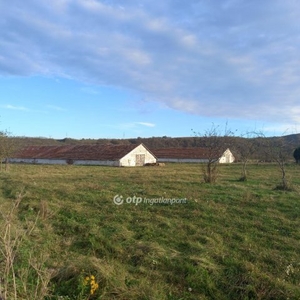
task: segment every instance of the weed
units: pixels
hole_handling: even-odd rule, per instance
[[[25,197],[25,193],[19,192],[10,209],[5,214],[2,207],[1,213],[3,220],[3,229],[0,239],[0,252],[2,255],[3,259],[0,265],[0,269],[3,276],[0,281],[0,294],[2,299],[31,299],[36,300],[43,299],[48,293],[48,285],[52,275],[52,271],[44,267],[46,258],[41,253],[34,258],[28,247],[33,247],[29,239],[37,225],[38,215],[33,223],[28,222],[25,226],[18,224],[17,211],[23,198]]]

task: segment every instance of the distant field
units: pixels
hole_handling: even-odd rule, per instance
[[[164,167],[148,167],[126,168],[70,166],[11,165],[10,171],[0,173],[0,205],[1,209],[0,224],[3,229],[0,243],[0,273],[4,274],[0,286],[8,290],[10,299],[123,299],[155,300],[212,299],[300,299],[300,167],[292,164],[287,167],[288,177],[294,189],[288,192],[273,190],[280,181],[280,175],[275,164],[249,165],[249,181],[239,182],[241,165],[236,164],[219,166],[219,181],[213,185],[202,183],[201,165],[191,164],[168,164]],[[21,201],[17,209],[9,214],[18,194]],[[16,254],[12,265],[7,264],[7,253]],[[143,203],[145,198],[154,202],[169,199],[172,203]],[[123,202],[120,206],[112,202],[116,195],[116,201]]]

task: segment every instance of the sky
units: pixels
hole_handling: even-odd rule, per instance
[[[129,138],[159,136],[182,137],[205,133],[210,127],[229,128],[240,136],[250,131],[259,131],[268,136],[299,132],[300,128],[300,13],[298,0],[186,0],[166,0],[162,1],[134,0],[0,0],[0,130],[7,130],[16,136],[63,138]]]

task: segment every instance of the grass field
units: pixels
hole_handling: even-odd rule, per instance
[[[241,165],[220,165],[218,182],[213,185],[202,183],[201,166],[194,164],[169,164],[164,167],[113,168],[107,167],[16,165],[12,165],[9,172],[0,173],[0,204],[1,210],[0,223],[2,230],[0,243],[1,253],[0,265],[1,277],[0,286],[7,299],[106,299],[175,300],[188,299],[300,299],[300,167],[291,164],[286,169],[294,190],[286,192],[273,189],[281,180],[276,165],[250,165],[248,182],[239,182]],[[187,203],[126,203],[146,198],[153,199],[162,198],[187,199]],[[123,204],[117,206],[112,199],[117,195],[123,197]]]

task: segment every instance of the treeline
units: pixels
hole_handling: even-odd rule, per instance
[[[169,148],[173,147],[177,148],[188,147],[204,147],[206,144],[206,139],[209,137],[201,137],[197,136],[191,137],[171,137],[164,136],[160,137],[142,138],[141,137],[125,139],[74,139],[70,138],[58,139],[35,137],[10,137],[10,138],[15,146],[14,148],[22,148],[27,146],[60,145],[69,145],[92,144],[133,144],[137,145],[142,143],[150,149],[163,148]],[[286,145],[285,150],[289,156],[293,159],[293,151],[300,146],[300,134],[294,134],[278,137],[265,137],[264,139],[271,141],[277,141],[277,140]],[[228,137],[219,137],[220,139],[224,139],[224,147],[230,148],[238,160],[241,146],[249,144],[249,140],[253,141],[256,140],[261,139],[261,137],[251,138],[237,137],[233,136],[228,139]],[[264,161],[268,161],[269,159],[264,150],[258,148],[251,156],[252,159],[256,159]]]

